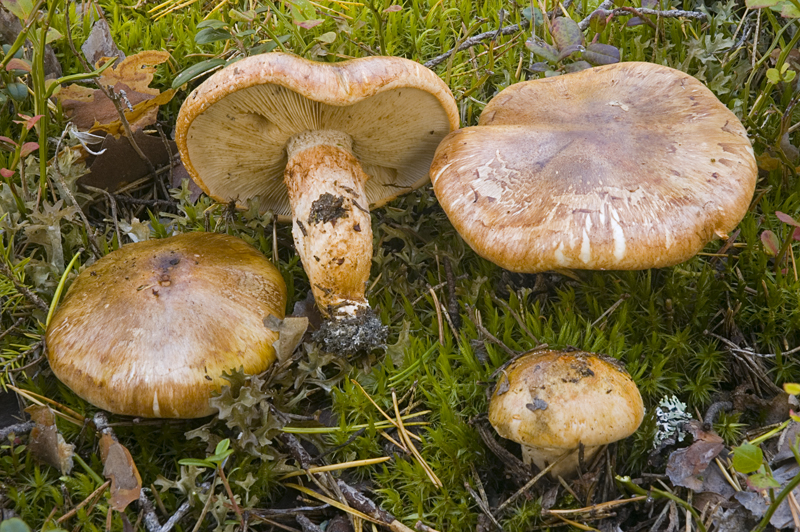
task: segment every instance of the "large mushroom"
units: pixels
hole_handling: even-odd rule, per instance
[[[110,412],[145,417],[188,418],[205,416],[214,412],[209,403],[210,393],[224,385],[223,372],[241,368],[250,374],[262,372],[276,359],[273,345],[279,334],[264,327],[263,320],[271,314],[283,319],[286,301],[286,287],[280,273],[260,252],[240,239],[226,235],[198,232],[127,245],[107,255],[78,274],[46,330],[47,353],[51,368],[58,378],[85,400]]]
[[[369,211],[427,182],[430,163],[440,140],[459,125],[457,107],[449,89],[432,71],[412,61],[395,57],[374,57],[335,63],[316,63],[289,54],[271,53],[245,58],[217,72],[189,95],[182,107],[177,121],[176,141],[188,172],[204,191],[219,202],[236,201],[240,207],[257,196],[262,210],[271,210],[281,218],[291,218],[295,245],[308,276],[320,312],[352,330],[352,321],[375,324],[365,294],[372,260],[372,234]],[[370,339],[348,333],[338,347],[354,351],[371,345]],[[342,333],[331,332],[331,339]]]
[[[556,269],[604,269],[631,270],[674,265],[696,255],[715,235],[724,238],[745,215],[754,191],[757,169],[752,147],[739,120],[700,81],[680,71],[654,64],[631,62],[598,67],[571,74],[515,84],[498,93],[483,110],[478,126],[453,131],[441,144],[430,169],[434,191],[454,227],[478,254],[511,271],[532,273]]]
[[[500,436],[521,444],[523,461],[543,469],[561,459],[550,471],[552,478],[574,476],[579,464],[579,445],[584,445],[584,460],[589,462],[601,447],[632,435],[642,422],[644,411],[642,399],[637,387],[622,365],[615,359],[601,355],[579,351],[568,352],[547,350],[531,352],[513,361],[503,372],[494,390],[489,407],[489,420]]]

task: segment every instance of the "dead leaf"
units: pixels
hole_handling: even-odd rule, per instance
[[[322,324],[323,319],[317,307],[311,290],[309,290],[305,299],[299,300],[294,304],[292,316],[297,317],[307,317],[309,321],[309,326],[314,330],[318,330]]]
[[[700,474],[705,472],[711,462],[725,448],[722,438],[712,432],[706,432],[702,430],[701,425],[698,421],[693,420],[686,424],[687,430],[693,434],[695,440],[693,444],[686,448],[678,449],[671,454],[668,461],[666,472],[671,482],[675,485],[689,488],[695,491],[703,491],[703,479]]]
[[[29,414],[36,425],[30,433],[28,447],[29,451],[39,462],[47,464],[60,470],[63,475],[68,475],[73,466],[74,445],[67,444],[55,425],[55,415],[52,409],[46,406],[32,405],[24,410]]]
[[[136,152],[127,137],[116,137],[108,134],[104,139],[99,150],[104,152],[96,157],[89,163],[89,172],[78,180],[79,184],[105,189],[112,192],[123,186],[148,175],[149,169]],[[139,147],[156,169],[169,163],[169,155],[161,138],[138,131],[132,136]],[[177,153],[177,148],[174,142],[169,141],[171,153]]]
[[[763,518],[771,503],[766,489],[762,492],[752,491],[743,491],[735,493],[735,499],[739,502],[757,518]],[[793,519],[788,496],[781,503],[773,514],[770,520],[770,524],[778,529],[788,528],[793,526]],[[792,463],[774,470],[773,475],[774,480],[781,484],[780,488],[775,488],[773,492],[778,493],[795,475],[800,474],[800,469],[796,463]],[[795,498],[800,500],[800,487],[793,489],[792,494]]]
[[[792,421],[781,434],[778,441],[777,451],[775,455],[772,459],[772,464],[775,464],[783,460],[794,459],[794,455],[791,449],[792,446],[798,444],[798,439],[800,439],[800,423]]]
[[[800,150],[790,142],[792,141],[788,132],[781,137],[780,146],[786,156],[792,163],[796,163],[800,157]]]
[[[174,188],[181,189],[182,187],[183,180],[187,180],[188,186],[190,193],[187,201],[194,204],[203,192],[202,190],[191,177],[183,164],[180,161],[174,166],[170,180],[170,188]]]
[[[120,103],[133,132],[137,131],[155,122],[159,106],[170,101],[174,93],[172,89],[161,93],[156,89],[149,87],[155,72],[155,66],[164,62],[170,57],[168,52],[150,50],[138,53],[125,59],[121,63],[106,70],[100,75],[97,81],[105,87],[113,88],[114,93],[120,96]],[[113,102],[106,97],[101,90],[74,84],[63,88],[58,92],[57,97],[66,113],[79,129],[85,131],[103,131],[118,136],[123,133],[122,125]],[[98,68],[103,65],[104,59],[96,63]]]
[[[110,33],[110,29],[107,21],[103,18],[99,18],[92,26],[89,36],[81,47],[81,50],[90,64],[95,64],[104,58],[110,58],[117,57],[119,63],[125,60],[126,56],[123,52],[119,50]]]
[[[101,459],[104,465],[103,476],[111,481],[111,497],[109,501],[112,508],[121,512],[133,501],[138,500],[142,485],[141,478],[129,450],[108,434],[103,434],[100,441],[100,446]]]
[[[765,171],[771,171],[779,169],[781,165],[781,161],[765,152],[762,154],[756,157],[757,163],[759,168]]]
[[[279,333],[279,338],[273,344],[278,361],[283,362],[289,359],[301,341],[308,328],[309,322],[308,317],[287,317],[282,320],[278,319],[274,315],[270,315],[263,320],[266,328]]]

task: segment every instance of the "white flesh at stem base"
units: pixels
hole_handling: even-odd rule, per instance
[[[292,137],[286,145],[288,160],[284,176],[292,211],[292,232],[296,250],[303,263],[318,307],[326,317],[337,318],[355,315],[357,311],[369,308],[365,295],[372,259],[372,231],[364,184],[369,178],[352,152],[352,139],[344,133],[334,130],[304,131]]]
[[[521,444],[522,452],[522,459],[524,463],[529,464],[533,463],[541,470],[545,469],[548,465],[558,460],[561,456],[570,451],[569,449],[559,449],[538,447]],[[579,460],[579,453],[578,449],[574,449],[569,455],[565,457],[549,471],[549,475],[554,479],[560,476],[564,478],[573,478],[577,475]],[[584,446],[584,463],[590,462],[601,446]]]

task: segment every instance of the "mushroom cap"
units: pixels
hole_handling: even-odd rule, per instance
[[[673,265],[693,257],[716,235],[723,236],[743,219],[754,192],[757,170],[753,150],[741,122],[701,82],[682,72],[656,64],[629,62],[593,68],[576,73],[515,84],[498,93],[483,110],[478,126],[456,130],[445,138],[437,151],[430,171],[436,196],[455,228],[478,254],[508,270],[532,273],[560,268],[633,270]]]
[[[570,352],[548,350],[529,353],[514,361],[505,371],[494,391],[489,405],[489,420],[500,436],[527,446],[568,450],[577,448],[581,442],[586,446],[604,445],[624,438],[635,432],[643,419],[644,407],[638,388],[620,363],[612,358],[580,351]]]
[[[371,207],[377,207],[427,182],[429,166],[436,148],[444,136],[459,126],[457,106],[448,87],[434,72],[413,61],[396,57],[371,57],[336,63],[320,63],[283,53],[268,53],[243,59],[220,70],[193,91],[181,107],[176,128],[176,142],[187,171],[205,192],[218,201],[236,200],[239,206],[245,206],[249,199],[259,196],[262,212],[270,209],[283,218],[291,213],[283,178],[287,157],[285,147],[291,136],[309,130],[338,130],[353,138],[353,153],[371,179],[366,184],[366,195]]]
[[[286,300],[286,286],[278,270],[257,250],[238,238],[220,234],[197,232],[127,245],[105,256],[83,270],[74,281],[46,330],[47,357],[56,376],[80,396],[96,406],[115,413],[147,417],[189,418],[205,416],[214,412],[209,403],[211,392],[228,383],[222,377],[223,372],[242,367],[246,373],[260,373],[276,359],[272,344],[279,335],[264,326],[263,319],[271,314],[283,319]]]

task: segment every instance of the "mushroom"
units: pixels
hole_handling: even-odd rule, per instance
[[[581,351],[571,352],[549,350],[530,352],[513,361],[503,372],[490,400],[489,420],[500,436],[521,444],[523,461],[543,469],[566,453],[570,453],[550,470],[552,478],[572,476],[576,472],[580,453],[574,452],[583,443],[585,460],[589,462],[602,446],[627,437],[634,433],[642,421],[644,412],[642,399],[638,389],[620,362],[610,357]]]
[[[168,238],[130,244],[110,253],[84,269],[74,281],[47,328],[46,341],[48,358],[54,374],[83,399],[113,413],[145,417],[188,418],[206,416],[214,412],[209,403],[210,393],[224,385],[223,372],[241,368],[251,374],[262,372],[275,360],[273,345],[279,335],[263,326],[263,320],[271,314],[283,318],[286,301],[286,286],[278,270],[257,250],[238,238],[221,234],[194,232]]]
[[[176,141],[186,170],[206,193],[221,203],[235,200],[240,208],[256,197],[262,211],[271,210],[281,219],[291,220],[295,246],[307,273],[316,302],[323,315],[343,322],[370,313],[365,294],[371,266],[372,234],[369,211],[427,182],[431,159],[441,139],[458,126],[458,111],[451,92],[435,73],[412,61],[395,57],[372,57],[336,63],[317,63],[284,53],[268,53],[243,59],[220,70],[191,93],[181,108],[176,127]],[[346,340],[343,344],[356,350],[363,347]]]
[[[457,130],[446,137],[438,149],[430,170],[435,193],[455,229],[478,254],[510,271],[533,273],[556,269],[605,269],[630,270],[669,266],[693,257],[716,235],[724,239],[745,215],[754,191],[757,169],[752,147],[739,120],[698,80],[682,72],[656,64],[629,62],[588,69],[577,73],[515,84],[498,93],[483,110],[478,126]]]

